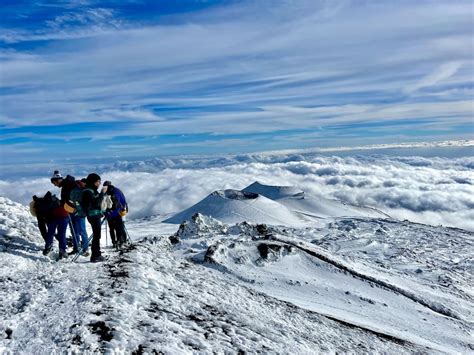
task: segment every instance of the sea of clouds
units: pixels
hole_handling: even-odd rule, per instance
[[[348,203],[375,207],[395,218],[434,225],[442,225],[461,228],[474,231],[474,157],[451,158],[431,157],[396,157],[376,155],[358,156],[323,156],[313,153],[300,153],[274,154],[266,153],[204,158],[153,159],[139,162],[119,162],[106,166],[96,167],[96,171],[102,176],[102,181],[110,180],[125,192],[130,205],[130,218],[139,218],[151,215],[175,213],[189,207],[204,198],[213,191],[223,189],[241,189],[256,181],[272,185],[293,185],[309,193],[341,200]],[[33,194],[42,195],[48,190],[59,193],[46,177],[9,180],[0,180],[0,195],[25,204],[29,202]],[[77,174],[77,179],[83,175]]]

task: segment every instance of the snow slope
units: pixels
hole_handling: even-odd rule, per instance
[[[229,227],[207,217],[196,216],[193,220],[182,225],[177,234],[182,250],[194,254],[193,259],[232,277],[239,282],[275,298],[292,303],[300,307],[350,324],[435,350],[443,352],[463,353],[474,350],[473,328],[474,312],[472,288],[473,274],[472,251],[474,247],[474,239],[472,233],[460,230],[397,222],[389,220],[359,219],[338,219],[315,228],[289,228],[241,225]],[[346,243],[348,238],[359,249],[346,244],[347,251],[342,251],[338,245]]]
[[[386,214],[373,208],[352,205],[336,200],[329,199],[309,194],[291,186],[273,186],[262,184],[257,181],[242,190],[242,191],[256,193],[274,200],[285,206],[289,209],[293,211],[306,216],[320,217],[342,217],[346,216],[363,217],[388,217]]]
[[[0,352],[39,354],[56,352],[195,353],[348,353],[470,353],[474,351],[472,254],[474,239],[472,233],[457,229],[434,227],[385,219],[363,218],[321,218],[303,228],[248,223],[228,224],[198,214],[179,226],[162,222],[162,216],[129,221],[126,226],[135,244],[119,252],[103,247],[108,260],[100,264],[92,264],[82,257],[76,264],[69,261],[56,262],[41,255],[41,238],[26,207],[0,197]]]

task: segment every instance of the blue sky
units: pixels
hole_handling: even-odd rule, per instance
[[[473,84],[474,80],[473,7],[471,1],[263,1],[204,1],[192,0],[170,1],[18,1],[3,1],[0,10],[0,157],[2,163],[31,163],[82,157],[140,157],[185,154],[232,153],[267,150],[473,138]]]

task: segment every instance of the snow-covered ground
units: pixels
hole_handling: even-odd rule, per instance
[[[343,352],[366,353],[474,353],[473,233],[464,230],[396,221],[376,210],[334,202],[329,209],[317,209],[329,201],[314,199],[299,189],[258,184],[244,193],[234,190],[222,191],[187,213],[146,217],[126,222],[134,244],[121,251],[106,248],[103,237],[104,254],[109,258],[104,263],[92,264],[83,256],[75,264],[69,260],[57,262],[41,254],[42,241],[26,206],[0,197],[0,352],[29,354],[62,351],[122,351],[126,353],[242,353],[326,353]],[[217,215],[227,223],[197,213],[181,225],[162,222],[167,219],[179,219],[192,212]],[[241,202],[256,204],[246,209]],[[265,225],[258,219],[267,218]]]

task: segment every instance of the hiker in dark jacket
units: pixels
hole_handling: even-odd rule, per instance
[[[59,259],[65,258],[67,257],[66,248],[67,247],[66,240],[66,231],[69,220],[67,216],[67,213],[61,205],[60,200],[54,195],[49,192],[41,199],[37,199],[36,208],[36,213],[42,216],[47,225],[47,231],[45,241],[45,248],[43,251],[43,255],[47,255],[51,252],[53,245],[54,237],[58,238],[59,246]]]
[[[59,188],[61,188],[61,204],[64,206],[65,203],[69,201],[71,191],[77,186],[75,178],[72,176],[68,175],[64,178],[59,172],[58,170],[55,170],[52,177],[51,176],[51,181],[53,185]]]
[[[76,181],[74,177],[70,175],[64,177],[60,174],[58,170],[55,170],[51,179],[51,183],[55,186],[61,189],[61,206],[66,209],[69,204],[70,207],[70,194],[73,189],[77,187]],[[78,237],[75,232],[74,227],[74,221],[66,210],[66,215],[69,220],[69,226],[71,233],[73,237],[73,242],[75,246]]]
[[[84,213],[87,217],[88,221],[92,227],[93,235],[91,250],[92,253],[91,258],[91,262],[99,262],[105,260],[101,253],[100,248],[101,228],[102,222],[101,218],[103,214],[101,208],[101,204],[107,190],[106,185],[99,193],[98,189],[101,183],[101,177],[95,173],[90,173],[86,179],[86,187],[82,194],[81,206]]]
[[[123,218],[128,212],[128,206],[124,195],[122,191],[118,188],[112,185],[113,184],[109,181],[104,182],[104,186],[107,186],[107,195],[111,195],[112,204],[112,208],[106,211],[106,217],[107,219],[113,246],[118,247],[126,243],[127,239],[126,233],[124,225]]]

